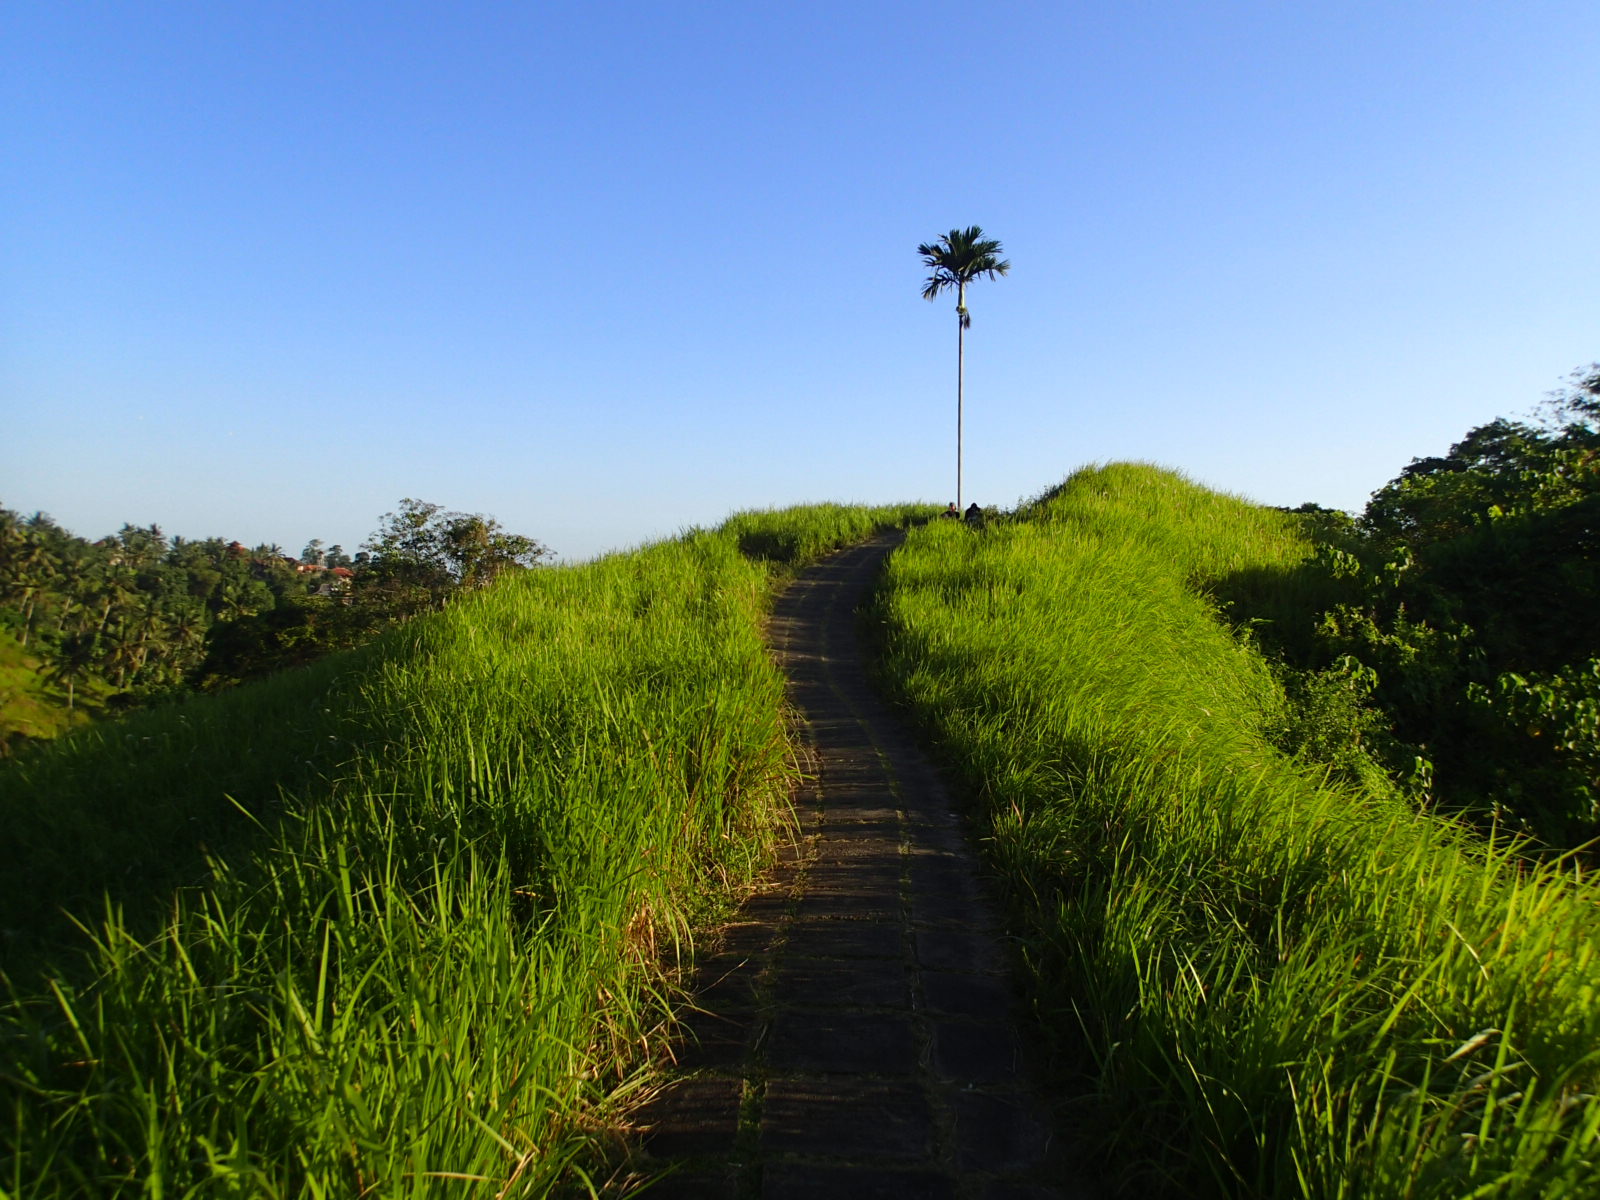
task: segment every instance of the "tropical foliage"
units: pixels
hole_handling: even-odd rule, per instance
[[[0,754],[23,740],[52,736],[81,716],[197,689],[211,690],[360,643],[388,624],[438,604],[458,589],[480,586],[506,570],[528,566],[549,552],[532,539],[507,533],[491,517],[444,512],[437,506],[407,499],[356,557],[313,540],[296,560],[272,544],[251,548],[219,538],[195,540],[166,536],[159,527],[125,524],[117,534],[92,542],[72,535],[42,513],[28,517],[0,508],[0,635],[10,647],[0,700]]]
[[[971,318],[966,303],[966,286],[980,278],[992,279],[1009,273],[1010,263],[1000,257],[1003,248],[998,240],[986,238],[981,227],[973,225],[963,229],[952,229],[932,243],[920,244],[917,249],[930,273],[921,294],[930,302],[952,287],[956,290],[958,323],[961,330],[971,327]]]
[[[1261,588],[1244,579],[1220,580],[1218,588],[1235,620],[1252,621],[1256,636],[1291,667],[1358,691],[1382,721],[1373,743],[1392,771],[1413,780],[1418,795],[1449,811],[1530,833],[1561,850],[1600,836],[1600,539],[1600,365],[1577,373],[1536,424],[1501,419],[1472,430],[1444,455],[1415,460],[1375,495],[1357,522],[1309,511],[1300,520],[1320,549],[1316,561],[1296,568],[1296,585]]]

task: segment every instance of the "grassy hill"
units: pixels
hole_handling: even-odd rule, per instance
[[[795,566],[925,510],[822,507],[738,516],[721,527],[587,565],[525,572],[346,654],[235,691],[88,727],[0,768],[0,946],[11,998],[0,1015],[1,1190],[11,1195],[541,1195],[600,1187],[606,1110],[672,1020],[674,964],[691,954],[695,923],[729,902],[782,835],[793,771],[779,678],[759,638],[770,595]],[[1257,622],[1317,611],[1324,569],[1292,516],[1209,491],[1151,466],[1088,469],[986,530],[932,521],[892,557],[879,600],[884,672],[975,801],[1059,1077],[1087,1097],[1074,1135],[1099,1144],[1125,1193],[1201,1197],[1582,1197],[1600,1194],[1600,1012],[1593,1000],[1600,892],[1581,870],[1433,816],[1369,754],[1370,713],[1263,657]]]
[[[787,570],[918,510],[819,507],[736,516],[722,527],[583,566],[526,571],[344,655],[231,692],[98,725],[25,755],[0,773],[0,930],[11,999],[0,1016],[0,1188],[11,1195],[462,1195],[481,1185],[502,1196],[586,1186],[605,1103],[669,1021],[672,962],[688,949],[695,919],[726,903],[782,834],[793,771],[779,677],[759,637],[769,598]]]
[[[1416,809],[1396,788],[1289,746],[1328,741],[1282,736],[1299,719],[1247,630],[1225,622],[1217,595],[1269,611],[1273,588],[1317,586],[1291,516],[1208,491],[1164,470],[1126,464],[1081,471],[1019,514],[979,535],[938,522],[917,531],[891,561],[882,607],[889,676],[980,805],[993,864],[1006,882],[1043,1024],[1056,1035],[1055,1067],[1093,1092],[1082,1119],[1129,1190],[1195,1197],[1570,1197],[1600,1195],[1599,1022],[1592,978],[1600,942],[1600,889],[1567,862],[1537,864]]]

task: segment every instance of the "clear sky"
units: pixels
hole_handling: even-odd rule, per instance
[[[954,494],[955,302],[923,302],[917,244],[972,223],[1003,242],[1012,275],[974,287],[967,360],[966,498],[1008,505],[1093,460],[1149,459],[1267,503],[1356,507],[1414,456],[1440,452],[1475,423],[1528,412],[1573,369],[1600,357],[1600,6],[1595,0],[1061,3],[450,2],[182,3],[9,0],[0,24],[0,505],[48,512],[76,533],[97,538],[126,521],[297,549],[313,535],[352,549],[403,496],[491,514],[573,560],[718,520],[734,509],[821,499],[948,502]]]

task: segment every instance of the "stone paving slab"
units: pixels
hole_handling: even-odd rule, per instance
[[[834,964],[803,961],[789,962],[774,970],[772,985],[774,994],[783,997],[786,1005],[810,1008],[830,1008],[842,1006],[854,1008],[884,1007],[908,1011],[912,1008],[912,973],[905,964],[895,961],[856,964],[849,972],[840,973]]]
[[[834,1167],[807,1165],[780,1165],[767,1168],[763,1175],[761,1195],[772,1200],[816,1200],[819,1196],[832,1200],[955,1200],[957,1193],[954,1181],[936,1171],[921,1169],[900,1170],[865,1167]]]
[[[819,920],[894,921],[901,918],[902,904],[898,891],[887,887],[875,892],[864,892],[847,888],[811,891],[798,898],[794,914],[796,920],[803,922]]]
[[[902,864],[869,864],[857,862],[849,865],[831,863],[815,867],[807,872],[807,895],[825,891],[840,891],[898,899],[903,893],[902,877],[904,869]]]
[[[905,932],[899,923],[875,923],[820,919],[792,925],[785,947],[785,955],[794,957],[899,959],[904,955]]]
[[[650,1185],[646,1194],[650,1200],[739,1200],[741,1189],[741,1173],[733,1169],[710,1172],[679,1170],[674,1171]]]
[[[957,1163],[965,1171],[985,1170],[990,1171],[1023,1170],[1041,1161],[1049,1151],[1050,1131],[1028,1098],[1020,1093],[989,1093],[965,1091],[955,1096]]]
[[[862,1163],[900,1162],[925,1163],[932,1152],[933,1123],[927,1097],[918,1082],[868,1080],[846,1089],[837,1080],[775,1079],[767,1085],[761,1122],[761,1147],[768,1152],[812,1158],[852,1159]]]
[[[1022,1070],[1019,1038],[1009,1021],[991,1019],[979,1021],[939,1020],[932,1023],[932,1042],[931,1069],[941,1077],[963,1084],[1007,1084],[1017,1079]],[[992,1015],[999,1017],[1004,1015],[1002,1010]]]
[[[766,1042],[766,1060],[769,1070],[782,1073],[914,1076],[920,1068],[919,1048],[910,1010],[875,1012],[852,1010],[817,1010],[786,1007],[775,1015]]]
[[[919,975],[924,1005],[932,1012],[941,1015],[986,1018],[1007,1012],[1013,1003],[1009,981],[1004,975],[922,970]]]
[[[660,1118],[644,1139],[651,1155],[665,1158],[731,1151],[738,1133],[742,1088],[742,1081],[733,1077],[690,1077],[676,1080],[669,1084],[660,1097]]]
[[[736,1072],[742,1069],[758,1030],[752,1017],[741,1018],[703,1010],[695,1010],[684,1015],[681,1022],[680,1041],[674,1049],[674,1060],[679,1070],[723,1070]]]
[[[751,898],[695,973],[696,1010],[687,1014],[675,1056],[679,1074],[640,1112],[636,1178],[656,1178],[646,1196],[741,1200],[819,1197],[829,1200],[1092,1200],[1094,1192],[1061,1152],[1043,1103],[1027,1076],[1028,1053],[1000,928],[962,821],[934,769],[869,685],[853,616],[894,536],[885,536],[831,558],[802,576],[781,598],[768,635],[790,678],[790,698],[805,720],[810,780],[795,800],[801,830],[770,885]]]

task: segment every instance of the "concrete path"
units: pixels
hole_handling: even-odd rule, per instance
[[[884,535],[826,560],[800,577],[780,599],[769,636],[791,679],[791,699],[805,717],[814,756],[813,778],[797,800],[803,838],[799,854],[741,909],[719,952],[701,965],[694,1013],[672,1082],[641,1114],[644,1169],[678,1168],[647,1193],[660,1199],[917,1198],[921,1200],[1076,1200],[1091,1193],[1065,1182],[1076,1176],[1025,1079],[1026,1045],[1013,1019],[1014,997],[998,926],[963,824],[933,769],[868,684],[854,617],[896,535]]]

